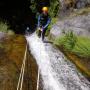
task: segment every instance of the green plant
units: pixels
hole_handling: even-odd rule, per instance
[[[90,38],[81,37],[78,37],[77,41],[78,40],[73,50],[71,51],[77,54],[78,55],[84,57],[82,56],[90,57]]]
[[[6,23],[2,22],[0,22],[0,31],[5,32],[7,32],[8,27]]]
[[[69,32],[67,33],[63,36],[57,39],[56,39],[54,43],[58,45],[60,45],[67,49],[68,50],[72,50],[74,47],[76,43],[77,39],[75,35],[74,36],[73,32]]]
[[[36,9],[37,5],[37,0],[36,1],[34,0],[29,1],[31,2],[30,8],[34,14],[35,13],[37,12],[37,7]]]
[[[59,0],[50,0],[50,7],[49,12],[51,16],[52,17],[53,17],[57,16],[58,11],[60,6],[60,4]]]
[[[38,13],[44,5],[40,3],[47,3],[46,6],[49,7],[49,13],[51,17],[53,17],[57,16],[58,11],[60,6],[59,5],[60,1],[59,3],[59,0],[48,0],[50,1],[46,0],[30,0],[31,6],[30,4],[30,9],[33,11],[31,12]],[[40,6],[40,4],[41,4],[41,5]]]
[[[90,57],[90,38],[82,37],[74,35],[73,32],[68,32],[70,33],[66,33],[64,36],[57,38],[54,42],[54,44],[60,47],[64,46],[63,47],[65,51],[66,50],[75,54],[82,57]]]
[[[8,33],[6,34],[13,35],[14,33],[14,31],[10,29],[9,30],[9,25],[7,25],[7,23],[1,21],[0,24],[0,31],[3,32]]]

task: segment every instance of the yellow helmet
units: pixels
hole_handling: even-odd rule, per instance
[[[48,12],[48,7],[44,7],[43,6],[42,11],[44,11]]]

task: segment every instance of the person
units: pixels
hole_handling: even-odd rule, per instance
[[[38,31],[39,29],[38,36],[41,37],[42,37],[42,41],[44,41],[44,39],[47,28],[51,21],[51,19],[48,13],[48,7],[44,7],[42,8],[42,12],[38,17]]]

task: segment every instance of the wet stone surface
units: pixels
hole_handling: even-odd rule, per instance
[[[13,36],[6,36],[1,40],[0,41],[1,41],[0,44],[0,90],[16,90],[19,77],[22,63],[23,61],[25,50],[26,45],[26,41],[24,37],[25,36],[19,35],[15,35]],[[29,50],[27,53],[27,57],[25,70],[24,81],[23,86],[23,90],[36,90],[37,76],[37,65],[33,57],[31,56]]]

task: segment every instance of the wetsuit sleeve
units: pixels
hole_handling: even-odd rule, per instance
[[[40,14],[38,17],[38,25],[37,25],[39,28],[40,24]]]
[[[48,20],[45,26],[43,27],[44,29],[47,28],[51,21],[51,19],[49,17]]]

